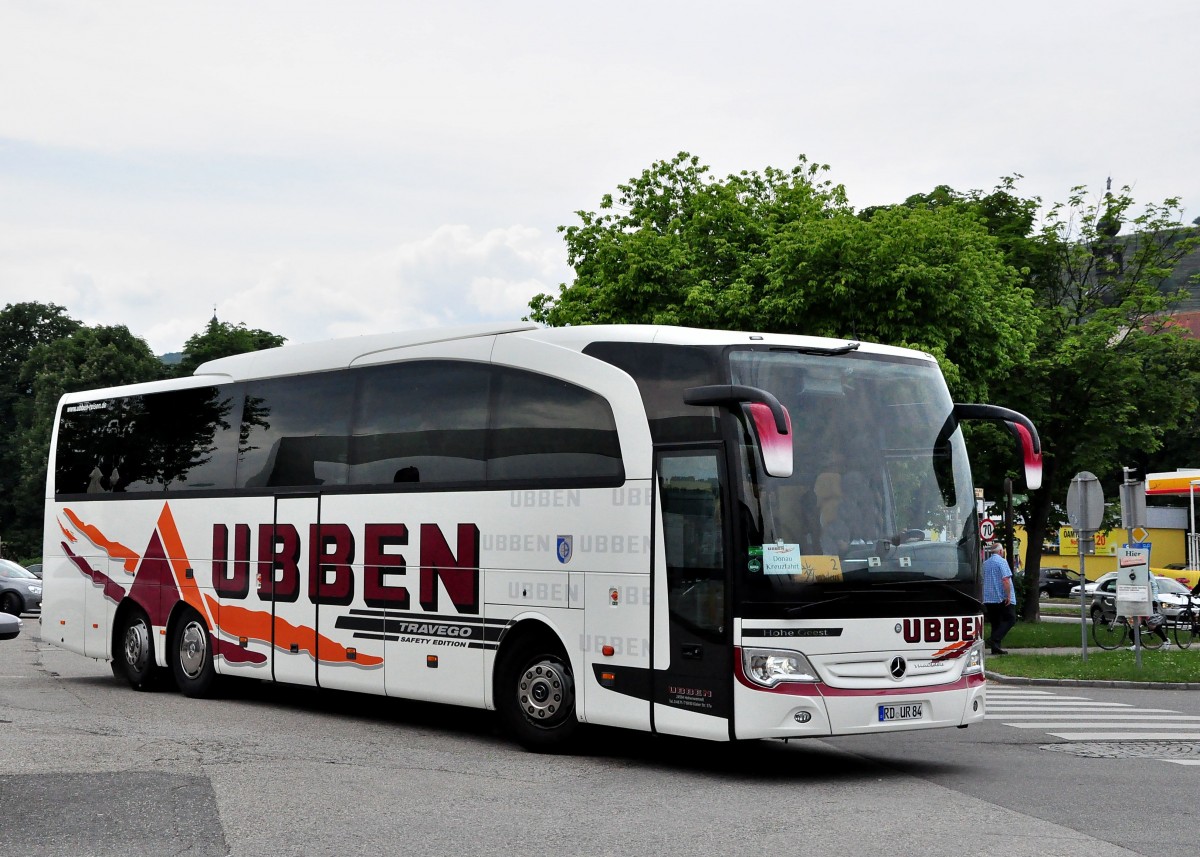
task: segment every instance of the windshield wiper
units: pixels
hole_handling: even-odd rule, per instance
[[[852,593],[848,593],[820,601],[809,602],[788,608],[785,613],[790,616],[796,615],[806,610],[823,605],[827,605],[846,600],[849,598]]]
[[[908,581],[909,585],[918,586],[923,586],[932,585],[944,589],[958,597],[972,606],[982,609],[983,602],[971,595],[954,586],[949,582],[941,580],[926,580],[920,580]]]

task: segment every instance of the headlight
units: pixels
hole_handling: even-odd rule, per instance
[[[42,587],[38,586],[30,586],[28,591],[32,594],[37,595],[41,595],[42,591]]]
[[[801,682],[814,682],[820,679],[805,656],[799,652],[786,650],[747,648],[742,650],[744,672],[754,682],[767,687],[772,687],[784,681]]]
[[[983,672],[983,641],[977,641],[969,650],[965,658],[965,662],[962,675],[977,674]]]

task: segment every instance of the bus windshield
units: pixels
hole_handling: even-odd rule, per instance
[[[740,526],[734,552],[735,580],[742,604],[759,606],[749,614],[812,615],[833,612],[863,615],[904,602],[938,600],[969,606],[978,596],[978,540],[971,479],[961,430],[945,431],[954,406],[937,364],[920,359],[858,354],[817,354],[783,350],[730,351],[731,381],[769,391],[790,411],[795,467],[788,478],[765,475],[754,435],[744,414],[738,469]]]

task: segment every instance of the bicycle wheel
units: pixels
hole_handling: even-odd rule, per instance
[[[1150,629],[1143,623],[1141,629],[1141,644],[1144,649],[1149,650],[1156,650],[1162,647],[1165,640],[1154,631]],[[1132,630],[1130,636],[1132,642]]]
[[[1095,642],[1101,649],[1112,650],[1117,648],[1125,642],[1128,626],[1124,618],[1111,617],[1106,619],[1098,612],[1093,613],[1092,635]]]
[[[1176,644],[1182,649],[1187,649],[1191,644],[1197,633],[1197,615],[1190,609],[1186,609],[1176,617],[1174,629],[1174,636]]]

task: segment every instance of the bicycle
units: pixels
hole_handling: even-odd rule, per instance
[[[1098,609],[1092,612],[1092,634],[1094,642],[1102,649],[1113,650],[1125,645],[1133,645],[1135,637],[1134,628],[1128,617],[1115,615],[1105,616]],[[1155,650],[1162,647],[1164,640],[1147,625],[1146,618],[1141,618],[1141,644],[1144,649]],[[1176,644],[1183,648],[1190,646],[1193,634],[1200,631],[1194,624],[1189,622],[1186,628],[1186,644],[1180,641],[1180,625],[1175,625]]]
[[[1197,637],[1200,637],[1200,612],[1195,604],[1191,603],[1180,612],[1172,621],[1176,643],[1182,649],[1187,649]]]

